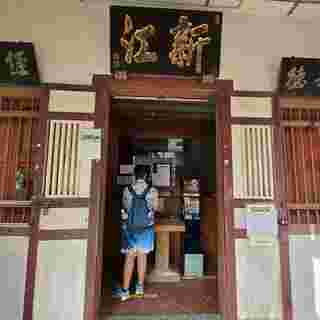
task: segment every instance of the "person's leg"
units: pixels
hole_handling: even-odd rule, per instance
[[[154,244],[154,229],[152,228],[148,228],[141,232],[137,238],[137,258],[138,282],[136,285],[136,295],[143,296],[144,292],[144,287],[145,277],[147,266],[147,254],[153,250]]]
[[[147,256],[144,252],[138,251],[137,254],[138,275],[138,279],[139,285],[144,286],[145,275],[146,271],[147,263]]]
[[[138,251],[137,256],[137,260],[138,268],[137,266],[138,272],[138,283],[136,283],[136,287],[135,294],[138,296],[144,296],[144,284],[145,276],[147,265],[147,254],[142,251]]]
[[[131,250],[130,249],[125,258],[124,268],[123,275],[123,288],[124,290],[128,290],[130,285],[130,282],[132,277],[135,261],[136,253],[133,251]]]

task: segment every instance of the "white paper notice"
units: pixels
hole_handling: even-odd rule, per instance
[[[79,131],[79,154],[80,160],[86,160],[101,159],[101,129],[95,128],[80,128]]]
[[[134,165],[120,165],[120,174],[133,174],[134,172]]]
[[[277,238],[278,232],[277,209],[276,211],[273,207],[253,206],[247,211],[246,219],[247,235],[250,241],[250,245],[257,246],[273,246]]]
[[[183,151],[183,139],[169,139],[168,142],[168,150],[171,151]]]
[[[170,165],[166,164],[158,164],[157,167],[157,171],[156,173],[152,173],[152,184],[155,186],[163,187],[167,187],[170,186]]]
[[[277,236],[278,226],[276,213],[275,215],[273,211],[272,212],[263,214],[259,213],[249,213],[246,218],[247,222],[247,232],[248,236],[256,234],[268,234],[273,236]]]

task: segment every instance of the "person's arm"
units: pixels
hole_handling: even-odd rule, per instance
[[[159,210],[159,194],[158,190],[152,187],[150,190],[150,203],[153,211],[155,212]]]
[[[127,213],[129,208],[130,202],[130,193],[128,189],[128,187],[126,187],[123,191],[122,199],[122,203],[121,216],[122,220],[124,220],[128,219],[128,215]]]

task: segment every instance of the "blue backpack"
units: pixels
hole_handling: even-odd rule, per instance
[[[149,185],[142,194],[137,194],[134,190],[131,185],[128,188],[128,189],[132,196],[132,201],[131,206],[128,211],[127,228],[131,230],[141,230],[146,228],[150,226],[153,222],[149,215],[150,211],[147,204],[146,196],[151,188]]]

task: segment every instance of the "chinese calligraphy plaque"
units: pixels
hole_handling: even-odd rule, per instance
[[[33,44],[24,42],[0,42],[0,81],[5,83],[26,84],[39,84],[39,76],[38,71]]]
[[[297,58],[294,57],[290,58],[282,58],[280,75],[280,79],[279,90],[280,94],[288,95],[301,96],[320,96],[320,59],[304,58]]]
[[[222,14],[214,12],[202,12],[149,8],[111,6],[111,68],[112,72],[123,70],[135,73],[176,75],[189,76],[211,74],[217,77],[219,73],[221,38]]]

